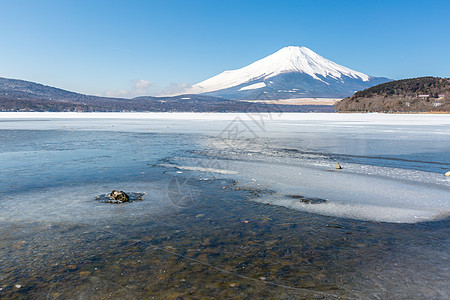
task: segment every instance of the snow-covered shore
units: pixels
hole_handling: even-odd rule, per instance
[[[450,124],[450,114],[401,114],[361,113],[338,114],[328,113],[282,113],[278,112],[262,113],[205,113],[183,112],[82,112],[0,112],[0,119],[145,119],[188,120],[233,120],[238,117],[243,120],[253,120],[256,118],[267,120],[282,120],[280,121],[299,120],[350,121],[388,124],[400,124],[407,125],[412,124],[419,125],[434,124]]]

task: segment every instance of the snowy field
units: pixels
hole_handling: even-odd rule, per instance
[[[97,112],[89,113],[67,112],[0,112],[0,119],[4,120],[11,119],[112,119],[149,119],[184,120],[209,120],[213,121],[224,120],[232,120],[238,117],[248,121],[256,118],[263,119],[271,119],[275,121],[304,120],[352,122],[365,122],[366,124],[381,125],[393,124],[416,125],[450,125],[450,114],[396,114],[366,113],[362,114],[356,113],[349,114],[315,113],[278,113],[274,112],[268,113],[195,113],[187,112],[183,113],[179,112],[174,113],[166,112],[151,112],[147,113],[133,112],[119,112],[105,113]]]

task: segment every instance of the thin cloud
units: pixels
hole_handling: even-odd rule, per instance
[[[165,88],[160,91],[159,95],[162,96],[173,96],[183,94],[187,92],[187,91],[193,86],[187,83],[176,83],[172,82]]]
[[[142,79],[138,79],[140,80],[133,80],[134,84],[134,88],[137,90],[143,89],[147,89],[154,86],[150,81]]]
[[[151,88],[155,86],[154,85],[153,83],[147,80],[143,79],[135,79],[137,80],[132,80],[132,86],[130,89],[108,90],[104,92],[104,95],[108,97],[135,98],[133,97],[142,96],[147,96],[151,94],[152,93]]]
[[[122,89],[120,90],[108,90],[104,92],[104,95],[108,97],[118,97],[122,98],[125,97],[129,97],[129,91]]]

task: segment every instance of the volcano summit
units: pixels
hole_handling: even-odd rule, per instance
[[[352,95],[357,91],[382,83],[390,81],[390,79],[382,77],[373,77],[335,63],[319,55],[306,47],[289,46],[278,51],[241,69],[226,71],[211,78],[194,85],[186,93],[203,94],[238,100],[261,100],[307,98],[313,97],[320,98],[344,98]]]

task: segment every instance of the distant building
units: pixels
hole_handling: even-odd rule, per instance
[[[419,98],[427,98],[431,95],[427,94],[423,94],[425,95],[418,95]]]

